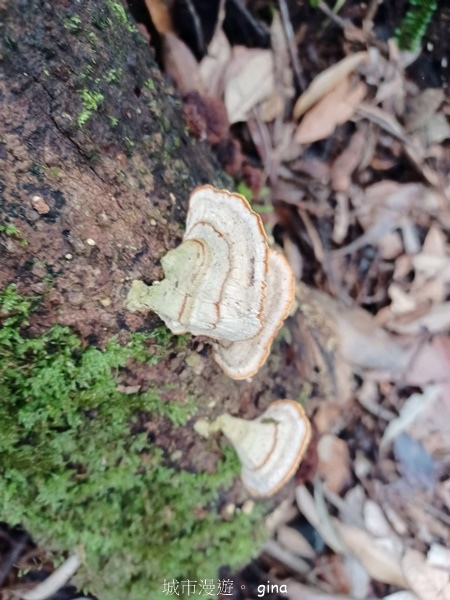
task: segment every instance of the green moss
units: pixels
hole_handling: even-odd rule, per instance
[[[21,232],[17,227],[13,225],[8,223],[3,223],[5,224],[0,224],[0,235],[3,234],[7,237],[11,237],[16,239],[21,246],[26,246],[28,243],[26,239],[23,236]]]
[[[122,75],[122,69],[110,69],[106,74],[104,78],[108,83],[117,83],[119,82]]]
[[[119,22],[127,26],[128,31],[132,32],[136,31],[132,24],[128,22],[127,14],[123,5],[119,0],[109,0],[109,6],[115,17]]]
[[[77,33],[81,32],[82,28],[81,20],[79,16],[80,15],[72,15],[72,16],[64,20],[64,27],[73,33]]]
[[[77,122],[80,128],[86,123],[91,116],[93,112],[97,110],[99,106],[104,99],[104,95],[99,92],[84,89],[80,91],[80,95],[82,102],[82,109],[77,118]]]
[[[257,547],[259,509],[250,517],[239,513],[230,521],[223,520],[218,512],[218,497],[221,490],[231,485],[239,470],[239,464],[231,448],[227,447],[215,474],[177,471],[169,465],[162,451],[149,442],[146,426],[157,414],[167,418],[176,426],[185,422],[196,408],[193,400],[184,404],[162,402],[156,386],[143,393],[125,394],[117,390],[118,376],[131,360],[154,364],[167,354],[185,345],[188,337],[173,338],[164,326],[148,334],[135,334],[127,345],[122,346],[113,338],[104,350],[85,346],[75,334],[65,327],[55,326],[36,339],[25,336],[28,317],[39,305],[39,298],[20,297],[12,285],[0,294],[0,503],[0,520],[22,524],[57,557],[81,547],[86,557],[78,576],[78,583],[105,600],[143,600],[163,598],[162,585],[164,580],[215,579],[222,564],[239,564],[252,555]]]

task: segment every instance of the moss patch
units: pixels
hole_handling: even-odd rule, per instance
[[[105,600],[163,598],[162,585],[164,580],[187,580],[216,579],[218,567],[225,564],[236,565],[248,559],[257,547],[256,541],[261,534],[256,526],[261,514],[257,509],[250,517],[240,513],[227,522],[220,515],[219,493],[231,486],[240,468],[232,449],[227,448],[215,474],[185,472],[173,469],[162,450],[151,443],[146,425],[154,419],[169,419],[175,426],[184,423],[192,415],[193,403],[163,403],[155,386],[143,393],[125,394],[117,388],[118,377],[131,361],[154,364],[183,341],[174,340],[165,328],[160,328],[149,334],[134,334],[128,345],[121,345],[113,338],[104,350],[85,346],[69,329],[56,325],[38,338],[26,337],[27,318],[33,310],[39,310],[39,299],[19,297],[12,285],[0,294],[0,418],[0,519],[13,524],[21,523],[56,556],[82,548],[86,558],[79,574],[79,584]]]

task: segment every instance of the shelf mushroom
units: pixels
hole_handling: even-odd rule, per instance
[[[235,379],[245,379],[255,374],[266,360],[272,342],[288,313],[294,297],[294,278],[291,268],[283,256],[268,248],[266,235],[260,218],[241,195],[207,186],[195,189],[190,198],[185,234],[181,245],[167,253],[161,261],[165,279],[148,287],[141,281],[134,280],[124,306],[131,311],[149,309],[156,312],[174,334],[189,333],[207,336],[213,339],[214,357],[226,374]]]
[[[274,494],[294,475],[307,448],[311,437],[311,428],[310,423],[301,405],[295,401],[287,399],[273,402],[263,414],[255,420],[249,421],[226,414],[222,415],[209,425],[204,421],[199,422],[196,427],[197,432],[207,436],[214,432],[221,431],[231,442],[235,448],[242,465],[241,476],[244,484],[250,493],[255,496],[270,496]]]

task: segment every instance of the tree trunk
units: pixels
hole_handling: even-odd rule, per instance
[[[161,277],[160,258],[181,241],[188,195],[195,186],[206,183],[224,187],[226,181],[205,145],[188,138],[182,118],[181,102],[154,63],[149,47],[132,25],[119,0],[72,1],[0,0],[0,21],[4,21],[0,51],[3,75],[0,81],[0,284],[3,328],[0,337],[0,520],[23,523],[50,552],[73,552],[82,547],[85,557],[78,580],[101,598],[160,598],[163,581],[214,578],[218,565],[239,563],[255,551],[255,528],[261,509],[233,513],[231,504],[239,507],[248,498],[236,476],[239,467],[232,451],[220,440],[203,441],[192,429],[196,418],[212,418],[225,410],[252,419],[274,399],[299,396],[299,376],[294,366],[280,360],[285,343],[276,343],[267,364],[253,381],[235,382],[224,376],[211,358],[208,345],[197,340],[172,338],[156,316],[127,313],[122,305],[132,279],[154,280]]]

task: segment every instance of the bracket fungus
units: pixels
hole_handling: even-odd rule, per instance
[[[264,413],[255,420],[249,421],[226,414],[221,415],[213,423],[208,424],[204,421],[198,422],[195,427],[198,433],[207,436],[220,430],[231,442],[235,448],[242,465],[241,477],[245,486],[253,496],[270,496],[278,492],[285,483],[294,475],[307,448],[311,437],[311,428],[309,420],[300,404],[292,400],[281,400],[272,403]]]
[[[245,379],[255,374],[266,360],[272,342],[288,313],[294,297],[294,277],[291,269],[284,257],[269,248],[261,219],[242,196],[205,185],[194,190],[190,198],[185,234],[181,245],[167,253],[161,261],[165,279],[148,287],[141,281],[134,281],[124,305],[131,311],[150,309],[156,312],[174,334],[188,333],[207,336],[213,339],[214,358],[227,375],[235,379]]]

